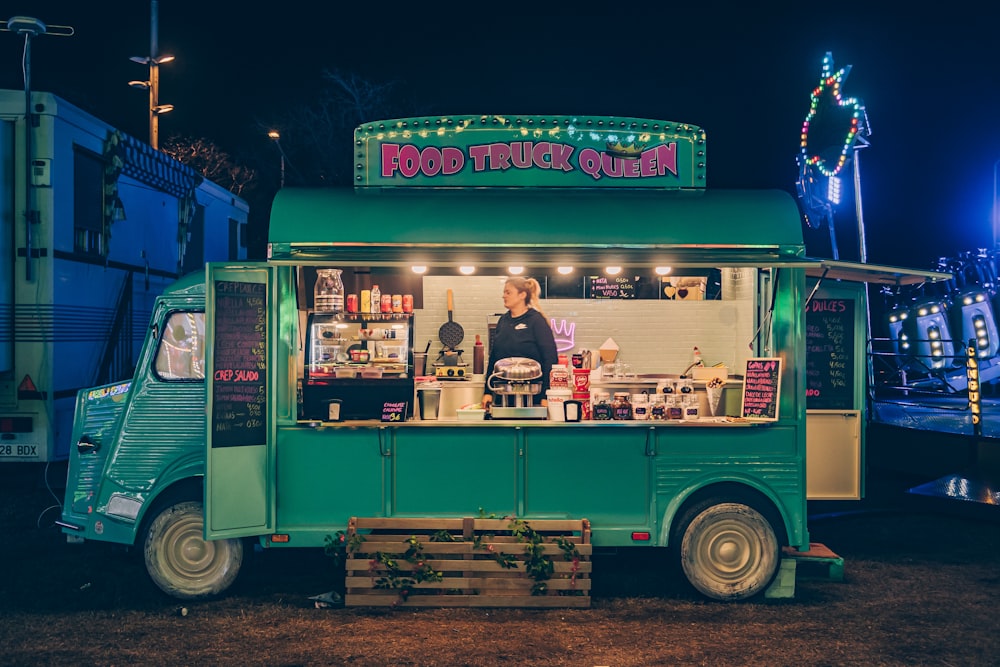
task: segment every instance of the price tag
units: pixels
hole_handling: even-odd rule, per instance
[[[404,401],[399,402],[384,402],[381,417],[381,421],[390,423],[397,422],[402,422],[406,420],[408,403]]]

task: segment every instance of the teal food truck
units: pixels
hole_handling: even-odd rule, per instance
[[[404,118],[367,123],[355,131],[355,188],[281,191],[273,202],[268,261],[208,265],[205,275],[182,279],[157,300],[134,380],[85,390],[78,394],[62,527],[71,541],[98,540],[142,547],[149,575],[162,590],[179,598],[198,598],[226,591],[239,572],[248,539],[266,548],[320,547],[354,517],[469,517],[480,509],[524,519],[588,519],[593,547],[665,548],[696,590],[713,599],[736,600],[762,595],[779,571],[783,549],[807,550],[807,336],[804,310],[817,276],[831,267],[804,257],[800,217],[792,197],[776,191],[716,191],[705,188],[705,134],[694,125],[636,118],[534,116]],[[571,359],[573,412],[533,406],[538,376],[521,380],[476,367],[475,338],[488,350],[508,275],[536,276],[559,351]],[[848,407],[863,408],[865,325],[860,317],[849,321],[851,347],[835,368]],[[601,419],[600,405],[648,401],[650,406],[684,405],[683,418],[655,410]],[[486,386],[523,400],[487,414],[477,409]],[[859,480],[861,451],[856,445],[845,454],[848,474]]]

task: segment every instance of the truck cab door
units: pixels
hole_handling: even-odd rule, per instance
[[[208,539],[260,535],[274,531],[275,520],[274,474],[275,470],[275,373],[273,367],[276,344],[277,301],[273,268],[262,264],[227,265],[208,264],[206,278],[206,340],[207,422],[205,492],[205,532]]]

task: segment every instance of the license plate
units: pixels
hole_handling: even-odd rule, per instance
[[[9,459],[35,459],[40,457],[41,453],[41,448],[38,444],[15,443],[0,443],[0,458]]]

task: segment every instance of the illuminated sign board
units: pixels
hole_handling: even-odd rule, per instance
[[[676,189],[705,187],[705,134],[699,127],[680,123],[637,118],[548,116],[482,116],[474,117],[427,117],[378,121],[363,124],[355,130],[355,187],[406,187],[443,188],[452,187],[541,187],[600,188],[607,187]]]

